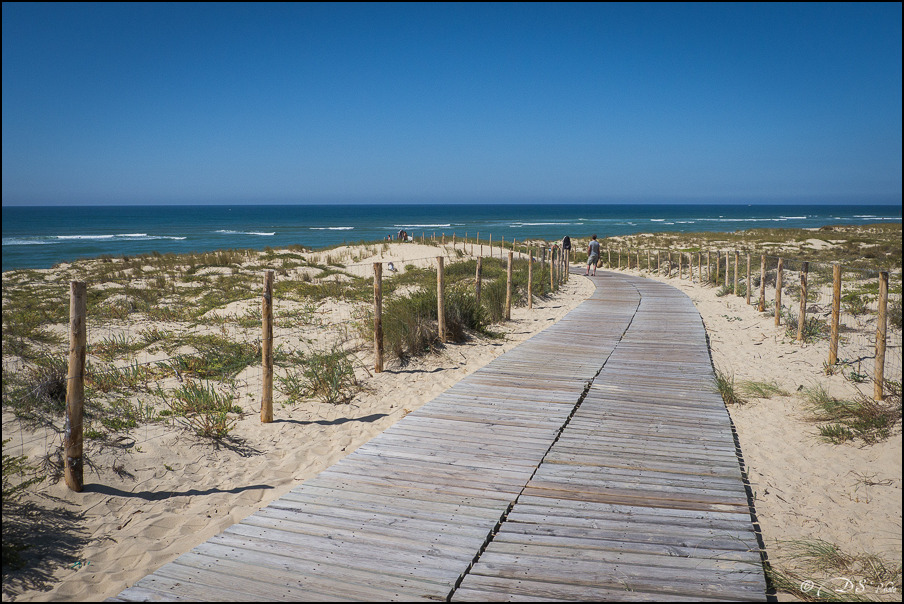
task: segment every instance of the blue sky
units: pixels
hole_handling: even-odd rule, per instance
[[[106,203],[396,201],[436,202],[527,201],[793,201],[902,202],[902,9],[900,3],[804,4],[168,4],[2,4],[2,199],[4,205]]]

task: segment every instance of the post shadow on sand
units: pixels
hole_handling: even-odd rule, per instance
[[[363,422],[372,423],[389,415],[384,413],[379,413],[357,418],[351,418],[345,417],[332,420],[303,420],[281,419],[277,419],[272,423],[288,423],[302,425],[308,425],[315,424],[327,426],[330,425],[339,425],[350,422]]]
[[[238,494],[250,490],[273,489],[272,485],[261,484],[238,487],[229,489],[211,488],[202,490],[192,489],[181,491],[140,491],[132,492],[101,484],[85,484],[82,492],[91,493],[98,493],[104,495],[120,497],[140,498],[150,501],[159,501],[181,496],[195,496],[222,493]]]
[[[49,507],[36,502],[13,502],[3,501],[3,543],[2,592],[4,601],[26,591],[49,591],[55,582],[53,573],[58,569],[80,563],[77,554],[90,542],[90,536],[81,525],[83,514],[60,507]],[[16,551],[10,550],[16,544],[24,544],[26,548]]]

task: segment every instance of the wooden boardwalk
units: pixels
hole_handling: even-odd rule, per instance
[[[319,600],[699,600],[765,600],[765,581],[728,413],[713,387],[713,374],[701,318],[687,297],[668,285],[612,273],[601,273],[593,296],[556,324],[485,366],[301,486],[123,591],[115,600]]]

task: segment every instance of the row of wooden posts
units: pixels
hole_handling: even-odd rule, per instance
[[[887,317],[889,272],[879,271],[879,293],[875,349],[874,398],[881,401],[884,397],[884,373],[887,331]],[[840,265],[833,264],[833,294],[830,327],[828,366],[834,366],[838,361],[838,349],[841,297],[842,269]],[[809,262],[803,261],[799,272],[800,294],[800,305],[796,341],[803,342],[805,336],[807,289]],[[776,267],[776,278],[774,320],[776,326],[781,325],[781,319],[784,259],[778,257]],[[767,255],[761,255],[759,297],[757,305],[758,312],[765,312],[765,286],[767,266]],[[746,254],[746,303],[751,305],[751,254]],[[734,251],[734,270],[733,291],[736,296],[739,290],[739,276],[740,252]],[[724,285],[729,285],[730,255],[724,253]],[[702,251],[697,256],[697,273],[701,283],[703,279]],[[687,252],[688,277],[693,279],[693,254]],[[678,253],[678,279],[683,278],[683,267],[684,253]],[[706,252],[707,275],[712,275],[711,252]],[[668,251],[667,277],[672,277],[672,253]],[[720,273],[721,255],[716,252],[716,283]],[[662,273],[662,251],[657,251],[657,272]],[[641,252],[637,250],[635,267],[639,268],[641,264]],[[651,252],[647,249],[647,269],[651,272]],[[631,251],[627,255],[627,268],[631,268]],[[621,249],[618,253],[618,268],[621,268]],[[608,250],[610,268],[612,260],[612,251]]]
[[[66,397],[66,416],[64,428],[64,479],[70,489],[79,492],[83,491],[83,445],[84,387],[87,351],[87,282],[71,281],[70,287],[69,352]],[[273,295],[274,271],[266,271],[264,275],[262,302],[262,390],[261,423],[273,422]],[[382,287],[382,263],[374,263],[374,328],[375,372],[383,372]],[[567,279],[567,258],[551,248],[543,250],[541,257],[544,265],[548,258],[550,265],[550,284],[552,289]],[[438,330],[441,341],[446,342],[444,314],[444,257],[437,255]],[[508,251],[507,284],[505,319],[511,319],[513,251]],[[533,251],[528,249],[528,307],[532,308]],[[476,295],[479,304],[482,272],[482,258],[478,257],[476,273]]]
[[[65,467],[65,481],[72,490],[81,491],[83,487],[83,421],[84,383],[87,348],[87,287],[85,282],[72,281],[70,294],[69,351],[66,400],[67,412],[64,429]],[[273,422],[273,271],[265,271],[262,304],[262,391],[261,422]],[[879,292],[874,379],[874,398],[882,401],[887,328],[888,272],[883,270],[879,275]],[[382,287],[382,263],[374,263],[374,332],[375,372],[383,372]],[[837,364],[841,292],[841,266],[836,264],[833,268],[833,292],[828,365]],[[558,248],[542,248],[541,262],[550,261],[550,284],[553,289],[568,278],[569,255]],[[438,330],[441,341],[446,339],[444,316],[444,258],[437,255]],[[800,272],[800,309],[797,334],[798,342],[804,339],[806,310],[808,262],[803,262]],[[784,264],[780,257],[776,265],[775,326],[781,325],[781,301]],[[512,266],[514,251],[508,251],[507,286],[505,318],[510,320],[512,293]],[[758,311],[765,312],[766,255],[761,256]],[[528,249],[528,308],[532,308],[533,251]],[[751,304],[751,255],[747,253],[747,286],[746,293],[747,303]],[[479,302],[481,283],[482,257],[477,257],[476,294]],[[739,271],[739,253],[735,251],[734,294],[738,293]],[[701,282],[703,273],[702,253],[697,253],[697,269]],[[683,278],[683,254],[678,254],[678,277]],[[688,253],[688,276],[693,279],[693,256]],[[725,285],[729,276],[729,257],[726,253],[724,263]],[[672,253],[668,252],[667,276],[672,277]],[[662,273],[662,252],[657,251],[657,272]],[[716,282],[722,263],[718,252],[716,258]],[[711,256],[707,251],[707,274],[711,274]],[[651,254],[647,250],[647,268],[651,271]],[[636,252],[636,266],[640,268],[641,252]],[[618,251],[618,268],[621,268],[621,251]],[[608,250],[610,268],[612,261],[612,251]],[[629,251],[627,267],[631,266]]]

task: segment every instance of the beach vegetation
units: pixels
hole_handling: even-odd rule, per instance
[[[134,360],[130,364],[123,366],[99,366],[89,361],[86,366],[85,382],[87,395],[116,392],[125,393],[131,393],[148,390],[150,382],[158,379],[169,372],[157,365],[142,364]]]
[[[805,343],[809,343],[828,338],[829,334],[829,327],[825,320],[817,316],[810,315],[805,317],[802,336]],[[799,317],[796,313],[789,309],[781,314],[784,318],[785,332],[785,337],[796,340],[799,328]]]
[[[726,404],[734,404],[739,405],[748,402],[740,395],[740,389],[736,384],[734,374],[728,374],[723,372],[718,369],[714,370],[714,381],[715,391],[719,393]]]
[[[34,467],[28,464],[27,455],[16,456],[7,454],[7,445],[12,439],[3,439],[2,444],[2,564],[4,571],[4,584],[7,569],[18,569],[24,565],[20,554],[29,547],[28,530],[22,530],[22,524],[28,520],[24,512],[24,506],[20,505],[21,498],[30,487],[43,481],[45,477]]]
[[[188,345],[195,349],[196,354],[179,354],[169,360],[169,364],[177,373],[202,378],[233,377],[247,367],[260,362],[261,356],[261,340],[247,341],[235,341],[225,337],[213,334],[200,335],[194,334],[182,336],[177,339],[181,344]]]
[[[775,380],[763,380],[759,381],[749,380],[745,380],[740,383],[739,387],[742,393],[750,397],[767,399],[776,396],[787,396],[790,394],[782,388]]]
[[[226,437],[237,424],[237,415],[242,413],[241,408],[234,404],[234,393],[219,389],[209,382],[203,383],[188,380],[178,388],[168,394],[161,389],[157,391],[166,406],[168,413],[161,412],[160,416],[170,416],[174,421],[198,436],[210,438],[216,440]]]
[[[838,444],[850,441],[860,441],[866,444],[874,444],[890,437],[896,429],[902,417],[901,387],[897,382],[887,382],[885,387],[886,397],[881,401],[877,401],[865,395],[861,394],[853,399],[839,399],[830,395],[823,387],[818,385],[805,391],[805,399],[809,408],[810,420],[821,424],[818,428],[821,436],[827,441]]]
[[[394,297],[384,300],[382,322],[384,337],[384,345],[391,356],[406,364],[410,358],[424,354],[432,350],[438,343],[436,287],[432,288],[420,288],[403,297]]]
[[[111,361],[120,355],[132,353],[144,347],[143,342],[131,340],[126,333],[121,333],[105,337],[99,342],[88,347],[88,354],[95,356],[107,361]]]
[[[350,402],[361,389],[361,385],[356,377],[352,353],[340,344],[335,344],[330,347],[311,350],[301,355],[301,362],[287,372],[285,376],[278,380],[287,396],[293,401],[303,398],[312,398],[326,404],[342,404]]]
[[[49,427],[54,426],[65,411],[66,405],[67,371],[67,359],[61,355],[42,355],[35,358],[31,364],[14,373],[3,366],[3,408],[9,410],[27,425]]]
[[[902,582],[902,565],[878,555],[865,553],[856,554],[844,551],[837,545],[820,539],[799,539],[778,542],[778,546],[782,549],[784,561],[780,567],[770,563],[765,567],[768,580],[777,591],[783,592],[803,601],[822,602],[880,601],[900,601]]]

